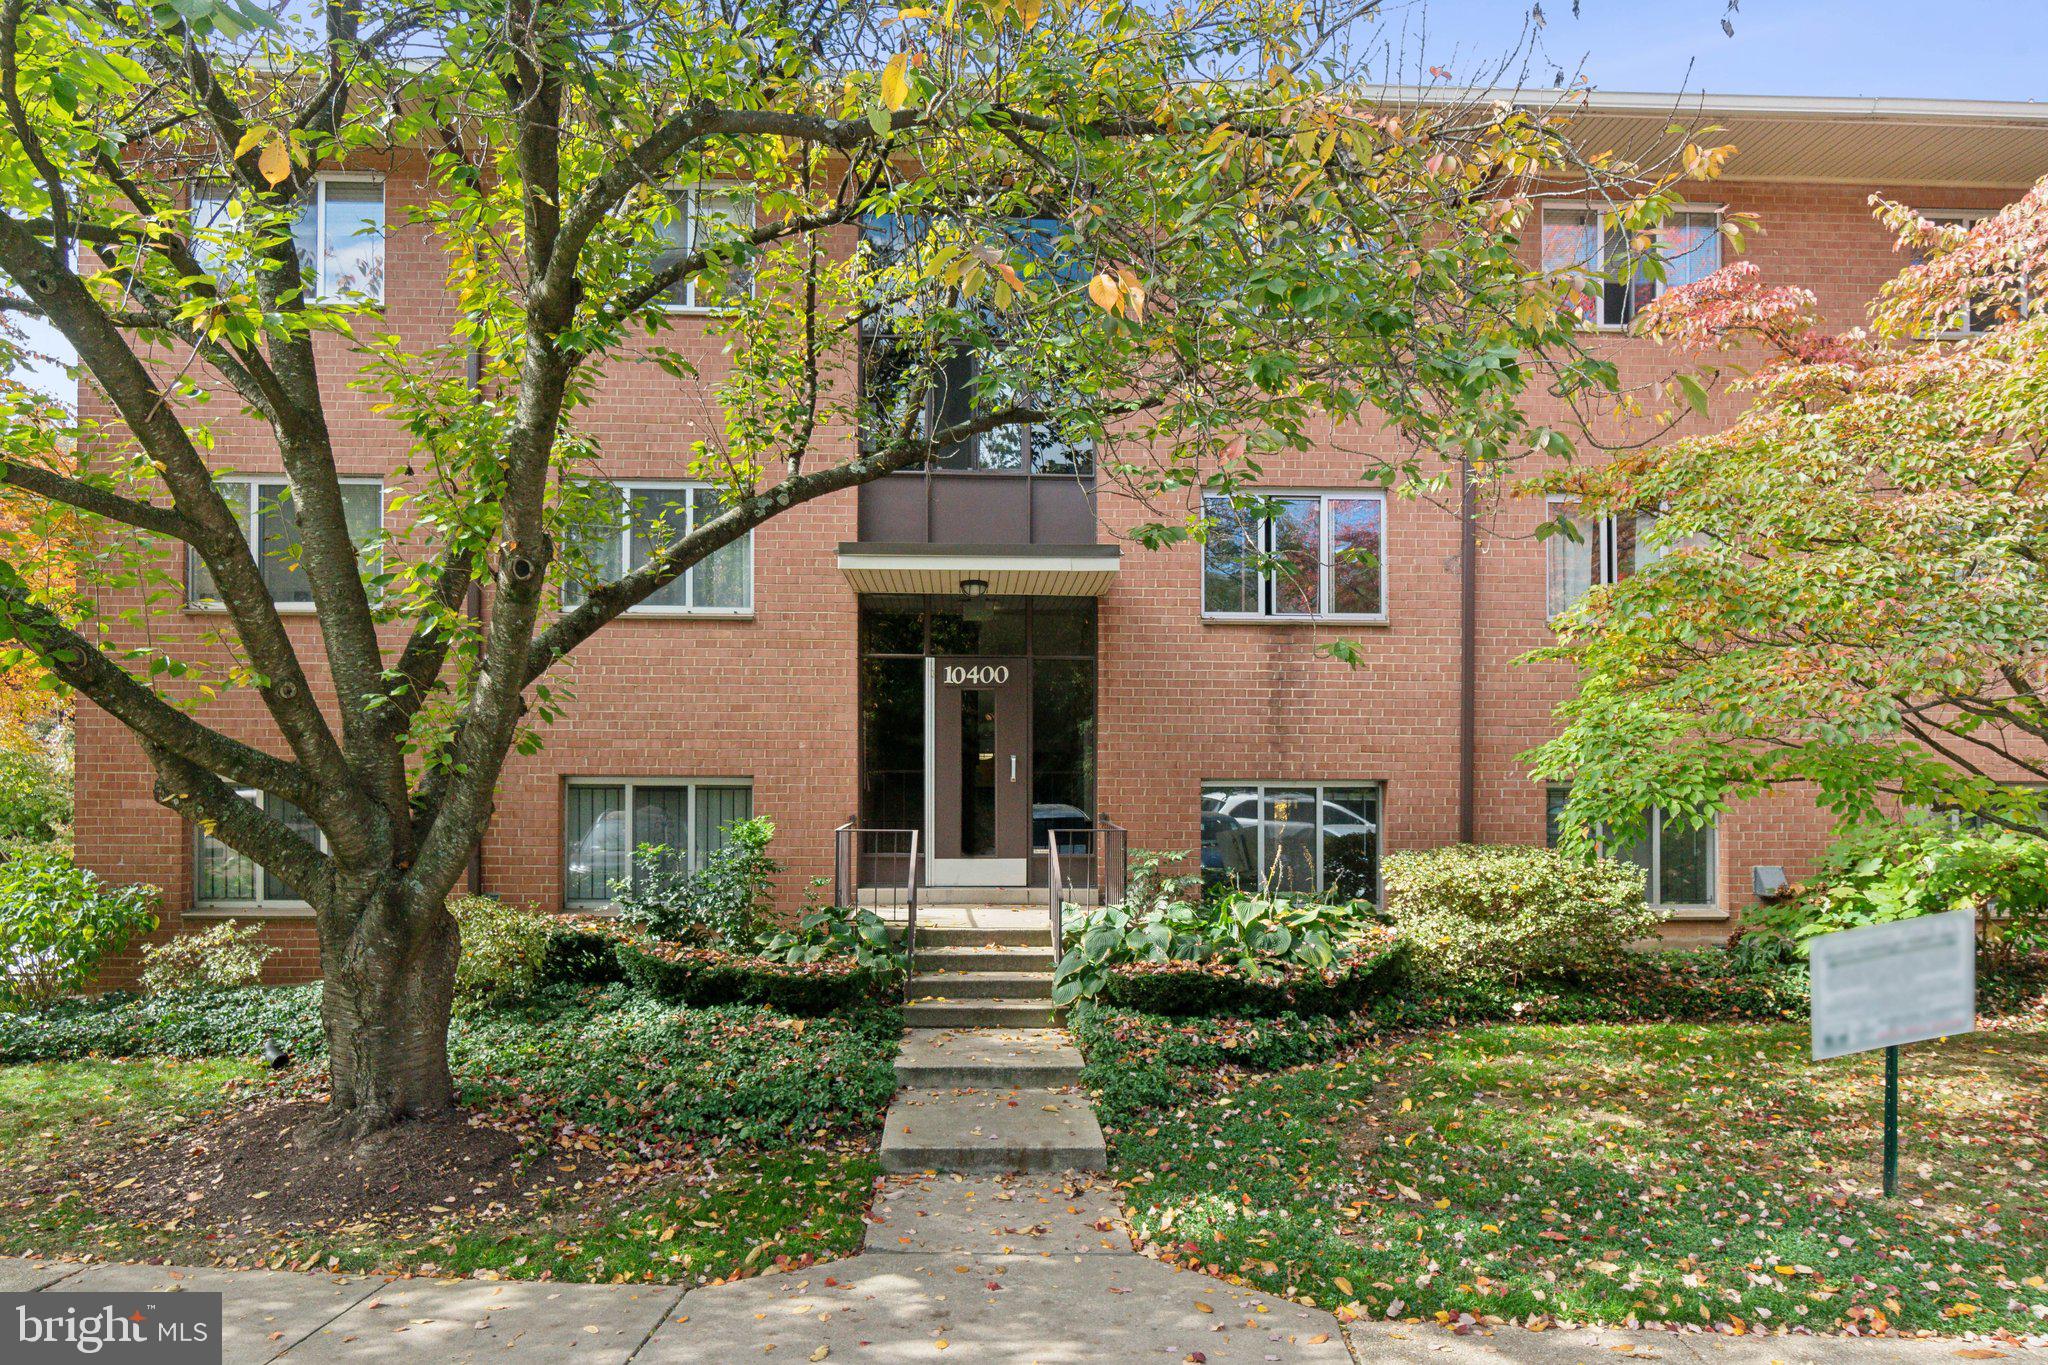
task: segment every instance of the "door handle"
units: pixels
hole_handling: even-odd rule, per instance
[[[1010,781],[1014,783],[1017,779],[1018,774],[1017,767],[1017,755],[1013,752],[1010,756]]]

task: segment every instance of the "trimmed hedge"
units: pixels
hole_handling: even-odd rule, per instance
[[[626,979],[615,950],[615,931],[604,921],[582,916],[556,918],[551,926],[539,973],[542,986],[611,984]]]
[[[1807,1017],[1807,984],[1802,974],[1743,970],[1724,949],[1691,952],[1671,951],[1629,954],[1604,967],[1565,978],[1531,978],[1514,985],[1495,979],[1455,977],[1412,964],[1406,988],[1382,997],[1367,1010],[1374,1022],[1391,1028],[1422,1028],[1492,1021],[1551,1024],[1657,1022],[1773,1022]]]
[[[618,936],[612,941],[617,961],[628,981],[661,1000],[688,1005],[760,1004],[797,1015],[823,1015],[894,1003],[901,997],[901,973],[862,968],[850,957],[830,958],[814,963],[787,963],[710,948],[686,947],[645,938]]]
[[[1221,959],[1128,963],[1111,967],[1100,997],[1104,1004],[1164,1016],[1220,1015],[1265,1018],[1285,1014],[1308,1016],[1349,1015],[1390,990],[1403,976],[1404,954],[1398,941],[1389,941],[1365,950],[1327,970],[1296,963],[1262,964],[1256,971],[1239,962]]]

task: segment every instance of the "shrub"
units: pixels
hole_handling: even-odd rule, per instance
[[[1348,1015],[1388,990],[1401,976],[1401,950],[1397,940],[1384,938],[1370,945],[1361,945],[1329,967],[1319,968],[1297,963],[1268,963],[1223,959],[1129,963],[1110,968],[1099,998],[1106,1004],[1162,1016],[1210,1015],[1268,1017],[1289,1013],[1307,1016]]]
[[[447,907],[461,929],[461,949],[455,973],[456,999],[469,1004],[525,997],[540,985],[550,937],[549,919],[528,908],[512,905],[487,895],[463,895],[450,900]]]
[[[542,986],[577,986],[614,983],[625,979],[615,951],[615,922],[598,917],[570,916],[549,919],[547,944],[542,959],[541,980]]]
[[[1114,968],[1131,964],[1186,961],[1235,963],[1247,977],[1290,966],[1325,971],[1361,947],[1375,952],[1386,940],[1369,903],[1258,896],[1232,891],[1208,900],[1188,902],[1163,891],[1148,901],[1128,899],[1094,909],[1076,909],[1064,924],[1065,951],[1055,969],[1054,1001],[1061,1005],[1102,993]]]
[[[1583,860],[1540,847],[1457,845],[1427,851],[1398,853],[1385,860],[1384,877],[1389,914],[1416,960],[1443,974],[1476,978],[1566,975],[1614,962],[1627,945],[1652,933],[1662,918],[1645,900],[1643,874],[1636,866],[1604,859]]]
[[[158,889],[147,885],[113,887],[53,849],[24,850],[0,865],[0,1007],[43,1006],[63,993],[82,989],[90,982],[100,963],[155,927]]]
[[[1446,972],[1424,965],[1412,966],[1402,989],[1384,994],[1367,1006],[1367,1014],[1381,1026],[1405,1029],[1442,1027],[1493,1021],[1545,1024],[1667,1022],[1776,1022],[1806,1017],[1809,997],[1803,972],[1750,970],[1725,949],[1715,949],[1620,954],[1610,962],[1560,978],[1525,977],[1519,980]]]
[[[750,950],[763,928],[779,865],[765,853],[775,834],[773,822],[761,816],[732,822],[723,828],[724,844],[694,873],[681,872],[670,849],[645,845],[636,852],[637,876],[612,884],[620,919],[659,938],[740,952]]]
[[[260,979],[263,966],[276,950],[260,942],[261,926],[243,925],[230,918],[193,934],[183,934],[161,944],[145,945],[141,950],[140,985],[146,994],[159,995],[232,989],[255,985]]]
[[[61,761],[45,751],[0,750],[0,841],[46,842],[59,837],[73,819],[72,783]]]
[[[861,968],[882,972],[901,972],[907,965],[906,955],[891,942],[886,924],[871,910],[861,907],[824,906],[806,911],[795,928],[778,931],[763,938],[759,946],[761,956],[783,963],[799,964],[820,962],[833,957],[849,957]]]
[[[739,1003],[769,1005],[793,1014],[823,1015],[871,1004],[892,1003],[900,993],[901,971],[863,967],[851,956],[834,957],[806,963],[780,961],[713,948],[691,947],[642,936],[621,936],[614,941],[614,952],[627,980],[663,1001],[700,1006]]]
[[[1762,952],[1768,943],[1803,961],[1814,937],[1831,932],[1967,908],[1986,918],[1989,939],[2005,949],[2023,951],[2048,946],[2048,839],[2006,830],[1959,829],[1938,816],[1849,830],[1831,846],[1809,884],[1793,897],[1751,911],[1751,953]]]
[[[321,986],[316,984],[138,997],[116,992],[92,1000],[66,999],[32,1015],[0,1013],[0,1063],[66,1060],[89,1056],[128,1057],[160,1056],[180,1058],[257,1055],[266,1041],[275,1041],[300,1060],[324,1055],[325,1045],[320,1013]]]

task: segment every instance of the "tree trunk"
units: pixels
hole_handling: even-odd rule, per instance
[[[350,1141],[406,1120],[436,1116],[453,1108],[453,1089],[448,1060],[448,1035],[459,946],[459,927],[443,905],[408,907],[397,892],[370,892],[356,914],[348,905],[322,911],[322,918],[353,919],[354,929],[323,933],[323,1016],[331,1074],[331,1112],[313,1138]]]

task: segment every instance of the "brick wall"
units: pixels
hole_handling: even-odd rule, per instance
[[[1190,848],[1197,840],[1198,787],[1204,780],[1373,781],[1384,787],[1384,850],[1436,847],[1457,837],[1458,534],[1452,511],[1421,498],[1392,497],[1386,513],[1386,625],[1215,623],[1200,618],[1199,551],[1126,549],[1120,583],[1101,603],[1098,799],[1103,811],[1130,827],[1133,848]],[[809,878],[830,873],[832,829],[856,811],[856,600],[834,565],[836,545],[857,535],[851,492],[786,513],[755,534],[755,610],[749,619],[626,619],[598,634],[560,671],[574,698],[539,753],[510,760],[482,857],[486,890],[551,910],[562,904],[563,784],[570,777],[750,777],[757,811],[777,820],[785,904],[796,905]],[[1477,834],[1483,841],[1540,841],[1544,798],[1517,756],[1552,732],[1551,712],[1571,686],[1562,669],[1517,665],[1517,657],[1546,642],[1544,550],[1532,535],[1544,513],[1539,501],[1506,497],[1487,509],[1478,564]],[[1762,217],[1750,254],[1770,280],[1811,286],[1833,325],[1855,324],[1864,303],[1902,263],[1864,205],[1870,188],[1736,183],[1716,184],[1700,198]],[[171,933],[192,901],[192,834],[152,799],[144,760],[120,725],[83,706],[78,733],[79,857],[114,881],[151,881],[165,888]],[[682,478],[691,442],[717,432],[707,396],[723,361],[701,318],[681,318],[665,340],[701,366],[702,379],[682,382],[647,364],[614,363],[581,426],[601,442],[607,476]],[[1799,794],[1783,793],[1730,812],[1719,830],[1720,907],[1735,914],[1748,902],[1750,866],[1779,863],[1798,876],[1826,841],[1827,819]],[[388,325],[418,345],[445,335],[450,322],[434,247],[416,228],[396,228],[389,249]],[[404,440],[337,380],[333,388],[343,470],[403,484]],[[1380,435],[1347,431],[1305,457],[1268,464],[1271,487],[1355,487],[1364,449],[1396,450]],[[224,461],[249,472],[279,468],[260,428],[222,402],[208,414]],[[198,708],[204,718],[266,746],[279,743],[254,695],[233,691]],[[318,971],[308,921],[273,920],[279,979]],[[155,621],[154,635],[192,647],[218,618],[180,613]],[[1617,339],[1613,348],[1630,383],[1654,378],[1670,362]],[[1154,516],[1105,489],[1100,508],[1107,535]],[[1929,209],[1993,206],[2010,195],[1948,192],[1907,197]],[[1355,668],[1318,656],[1315,646],[1339,637],[1361,641],[1365,659]],[[389,184],[392,223],[417,186],[401,163]],[[323,672],[309,619],[292,622],[317,686]],[[1674,938],[1726,933],[1725,921],[1674,925]],[[1711,420],[1727,421],[1736,405],[1718,399]],[[345,368],[341,353],[327,347],[331,375]],[[86,416],[109,418],[87,394]],[[135,605],[111,594],[102,609]]]

